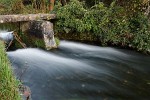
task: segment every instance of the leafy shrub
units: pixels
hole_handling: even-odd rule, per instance
[[[58,4],[55,8],[54,10],[56,11],[57,17],[59,20],[58,22],[57,20],[56,26],[55,26],[57,30],[55,31],[59,32],[63,32],[62,31],[67,33],[72,32],[83,32],[84,30],[83,22],[82,19],[84,16],[84,14],[86,11],[83,7],[82,3],[76,0],[72,0],[68,3],[70,4],[68,4],[63,7],[61,7],[61,4]]]
[[[150,29],[149,31],[150,26],[148,18],[143,14],[142,13],[138,13],[129,19],[130,25],[129,25],[131,33],[132,37],[133,35],[132,45],[131,43],[132,47],[139,49],[137,50],[142,50],[146,51],[150,50]]]
[[[104,45],[108,43],[114,44],[117,45],[126,46],[134,48],[140,50],[148,51],[150,48],[150,34],[149,27],[150,27],[148,19],[144,14],[140,11],[136,13],[134,12],[130,17],[127,13],[127,12],[124,7],[118,6],[113,1],[109,7],[105,6],[104,3],[101,2],[95,5],[90,8],[85,8],[84,3],[80,2],[77,0],[70,0],[70,2],[66,5],[62,7],[59,3],[55,8],[55,11],[57,15],[58,20],[55,24],[55,29],[56,33],[60,33],[73,34],[71,33],[81,34],[78,36],[81,36],[86,33],[87,35],[87,33],[93,36]]]
[[[107,43],[108,42],[118,43],[121,42],[122,39],[118,37],[125,33],[127,33],[128,27],[128,22],[126,16],[122,15],[121,14],[125,11],[120,7],[114,6],[114,2],[113,2],[110,7],[105,7],[103,3],[100,3],[92,7],[88,14],[85,15],[85,22],[87,25],[91,25],[91,29],[90,30],[92,33],[98,35],[100,39],[103,44]],[[87,29],[89,29],[88,27]]]

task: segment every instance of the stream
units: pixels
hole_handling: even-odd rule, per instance
[[[102,47],[84,44],[82,43],[67,41],[63,40],[60,44],[59,48],[51,51],[46,51],[41,49],[35,48],[19,49],[15,51],[11,51],[7,52],[9,58],[12,64],[15,74],[17,78],[22,80],[23,84],[29,86],[32,92],[32,100],[150,100],[150,56],[144,55],[133,51],[108,47]]]

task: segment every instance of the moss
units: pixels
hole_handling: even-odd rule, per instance
[[[27,46],[28,47],[32,47],[45,48],[45,44],[43,39],[42,38],[38,38],[32,35],[25,33],[21,34],[20,33],[20,37],[22,40]]]
[[[33,46],[35,46],[39,48],[45,48],[45,44],[43,40],[38,38],[35,38],[35,36],[33,42],[32,40]]]
[[[55,41],[57,46],[59,46],[60,42],[60,41],[58,37],[55,37]]]

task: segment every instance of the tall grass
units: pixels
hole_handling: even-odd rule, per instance
[[[28,14],[43,13],[49,13],[49,4],[48,0],[30,0],[32,1],[28,4],[26,4],[22,1],[24,0],[0,0],[0,13],[1,15],[10,14]]]
[[[19,97],[19,92],[18,85],[17,81],[13,75],[13,74],[10,63],[7,57],[4,44],[1,40],[0,42],[0,100],[21,100],[20,95]]]

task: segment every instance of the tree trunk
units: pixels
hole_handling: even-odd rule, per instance
[[[62,5],[62,6],[66,5],[67,1],[65,0],[60,0],[60,1]]]
[[[54,4],[55,0],[50,0],[50,4],[49,9],[51,12],[54,8]]]

